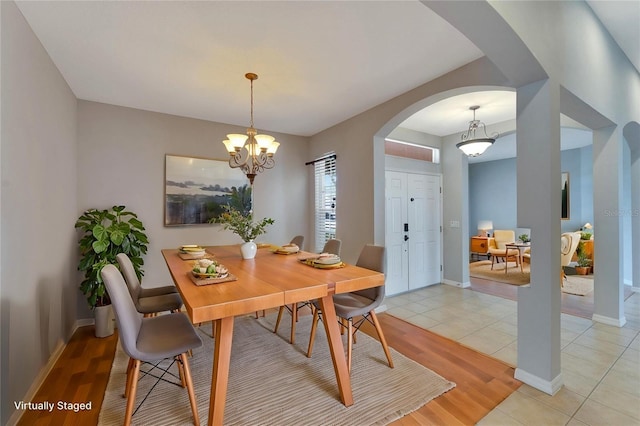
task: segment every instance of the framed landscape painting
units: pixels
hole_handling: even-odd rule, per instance
[[[164,222],[165,226],[172,226],[206,224],[213,218],[218,217],[224,210],[224,206],[228,205],[244,213],[249,213],[252,204],[251,189],[248,179],[240,169],[234,169],[230,168],[227,161],[174,155],[165,155],[165,195]]]

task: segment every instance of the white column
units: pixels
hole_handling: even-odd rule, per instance
[[[557,392],[563,384],[560,368],[560,303],[561,299],[560,286],[561,184],[560,149],[560,86],[551,79],[519,87],[517,94],[517,210],[518,227],[531,228],[531,278],[530,287],[518,287],[518,359],[515,377],[531,386],[549,394]]]
[[[622,217],[624,213],[622,200],[623,184],[623,148],[624,140],[621,127],[610,127],[593,130],[593,162],[594,220],[595,241],[594,246],[594,309],[593,320],[607,324],[622,327],[626,322],[624,315],[623,284],[623,271],[622,240],[623,224]]]
[[[444,138],[442,146],[443,194],[443,242],[444,250],[443,259],[444,265],[443,283],[463,288],[470,286],[468,265],[469,261],[469,224],[468,161],[465,155],[455,146],[458,139]]]

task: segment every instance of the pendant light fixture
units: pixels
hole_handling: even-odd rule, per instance
[[[475,113],[481,106],[474,105],[468,108],[473,111],[473,120],[469,122],[469,127],[465,134],[461,134],[461,141],[455,146],[464,152],[468,157],[475,157],[484,153],[495,141],[499,137],[499,133],[494,133],[491,137],[487,135],[485,124],[476,119]],[[481,135],[476,135],[476,131],[481,127],[484,137]]]
[[[254,73],[248,73],[244,75],[251,83],[251,101],[250,126],[247,130],[247,134],[227,134],[228,139],[223,142],[230,156],[228,165],[232,168],[240,168],[246,174],[252,186],[256,175],[266,169],[272,168],[275,164],[274,156],[280,144],[276,141],[274,137],[264,134],[257,134],[257,130],[254,128],[253,113],[253,81],[257,79],[258,75]]]

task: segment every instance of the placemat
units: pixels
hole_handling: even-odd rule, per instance
[[[230,273],[227,277],[221,278],[197,278],[190,272],[187,273],[193,283],[198,286],[206,285],[215,284],[233,281],[237,280],[237,277]]]
[[[333,264],[326,264],[316,263],[314,260],[310,259],[309,260],[305,260],[301,262],[304,263],[304,264],[315,268],[322,269],[331,269],[342,268],[346,266],[346,265],[343,261]]]
[[[204,259],[206,258],[211,259],[215,256],[205,251],[204,256],[203,254],[199,254],[187,253],[178,252],[178,256],[183,260],[193,260]]]
[[[276,250],[271,251],[276,254],[284,255],[297,254],[299,253],[299,249],[298,251],[288,251]]]

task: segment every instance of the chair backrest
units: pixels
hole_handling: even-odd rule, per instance
[[[368,244],[363,247],[355,266],[357,266],[383,273],[385,273],[385,247]],[[384,297],[385,289],[385,285],[381,286],[362,290],[354,292],[354,293],[359,295],[381,303]]]
[[[501,249],[506,249],[505,244],[515,242],[515,231],[511,230],[494,230],[494,234],[493,237],[495,242],[496,248]]]
[[[580,241],[581,236],[581,232],[571,232],[567,233],[563,233],[561,236],[561,266],[565,266],[569,265],[574,254]]]
[[[296,235],[290,242],[291,244],[295,244],[301,249],[303,248],[304,236],[302,235]]]
[[[116,257],[118,263],[122,274],[125,280],[127,286],[129,290],[131,297],[136,305],[141,291],[141,284],[136,273],[132,263],[130,259],[127,255],[123,253],[119,253]]]
[[[338,256],[340,256],[341,246],[341,240],[337,239],[331,239],[326,242],[322,251],[322,253],[329,253],[334,254]]]
[[[104,282],[113,306],[117,323],[119,338],[125,352],[131,357],[136,359],[140,359],[140,355],[136,344],[142,323],[142,317],[136,309],[123,277],[119,270],[113,265],[107,265],[101,271],[101,276]]]

